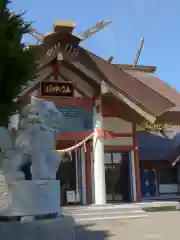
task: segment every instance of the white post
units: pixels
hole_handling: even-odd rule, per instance
[[[93,144],[94,164],[94,180],[95,200],[95,204],[106,204],[106,194],[105,175],[104,156],[104,140],[103,136],[98,136],[98,134],[97,134],[94,135]],[[103,131],[103,119],[101,115],[101,111],[94,110],[94,129],[96,133],[98,129],[102,129]]]
[[[95,195],[94,180],[94,159],[93,152],[91,152],[91,172],[92,186],[92,202],[94,205],[95,201]]]
[[[75,149],[75,160],[76,174],[76,201],[78,204],[80,200],[79,189],[79,181],[78,166],[78,156],[77,149]]]
[[[81,147],[81,168],[82,184],[82,202],[84,205],[87,204],[86,193],[86,179],[85,164],[86,164],[85,161],[85,152],[83,147]]]
[[[130,154],[131,168],[132,172],[131,170],[132,178],[132,183],[133,197],[133,201],[136,202],[137,201],[136,190],[136,184],[135,169],[135,164],[134,155],[134,151],[132,150]]]

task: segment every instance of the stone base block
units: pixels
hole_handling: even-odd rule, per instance
[[[73,240],[74,238],[74,230],[75,224],[74,220],[70,217],[59,217],[59,218],[48,220],[43,220],[27,222],[4,222],[0,223],[0,239],[7,240],[60,240]]]
[[[0,182],[0,215],[9,217],[14,216],[34,216],[51,214],[58,213],[60,214],[60,182],[57,180],[34,180],[30,181],[24,180],[20,180],[22,181],[17,181],[7,185],[6,182]]]

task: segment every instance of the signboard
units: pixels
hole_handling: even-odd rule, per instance
[[[66,106],[68,107],[63,106],[65,107],[57,107],[60,112],[62,113],[63,117],[61,121],[61,127],[60,131],[91,131],[93,128],[93,116],[92,111],[88,112],[81,107],[74,107]]]
[[[74,93],[74,87],[73,83],[69,82],[55,82],[49,81],[47,82],[41,82],[41,94],[42,96],[59,97],[73,97]]]

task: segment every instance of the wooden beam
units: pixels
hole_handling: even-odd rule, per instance
[[[65,76],[60,72],[59,75],[62,80],[66,82],[72,82],[69,78]],[[84,92],[81,91],[78,87],[77,85],[77,91],[81,94],[79,95],[86,96]]]
[[[94,92],[93,88],[86,83],[85,81],[72,71],[63,65],[60,70],[61,71],[61,75],[65,77],[70,80],[70,81],[75,83],[77,87],[80,91],[85,93],[85,95],[91,98],[94,96]]]
[[[155,66],[148,66],[140,65],[136,65],[135,69],[134,66],[135,65],[129,64],[113,64],[113,66],[115,66],[119,68],[119,69],[126,70],[137,70],[146,72],[153,73],[156,71],[157,67]]]
[[[84,65],[79,62],[71,62],[71,66],[72,65],[76,68],[82,72],[88,77],[98,84],[101,84],[102,79],[95,73]]]
[[[64,65],[67,67],[76,74],[78,75],[86,82],[92,87],[97,90],[99,87],[99,92],[100,90],[100,86],[98,81],[98,83],[92,78],[86,74],[87,73],[83,71],[75,66],[74,65],[72,62],[68,62],[66,61],[65,60]]]
[[[32,81],[30,81],[28,87],[23,90],[22,91],[17,97],[16,101],[18,101],[23,97],[29,95],[32,91],[36,90],[39,86],[39,83],[52,74],[53,72],[54,71],[52,66],[50,65],[45,68],[41,69],[37,74],[38,76]]]

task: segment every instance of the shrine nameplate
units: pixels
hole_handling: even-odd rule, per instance
[[[42,82],[41,85],[41,96],[59,97],[73,97],[74,93],[74,86],[72,82]]]

